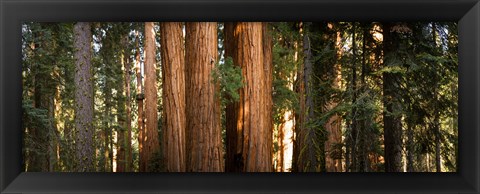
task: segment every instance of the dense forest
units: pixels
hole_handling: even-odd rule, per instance
[[[458,45],[457,24],[453,22],[169,22],[122,23],[92,22],[57,23],[25,22],[22,26],[22,70],[23,170],[30,172],[315,172],[457,172],[458,138]]]

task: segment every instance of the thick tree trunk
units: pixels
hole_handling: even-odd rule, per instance
[[[90,172],[95,170],[94,165],[94,156],[93,140],[94,136],[93,119],[93,80],[91,61],[91,45],[92,39],[90,23],[86,22],[77,22],[74,27],[74,44],[76,49],[74,57],[75,59],[75,89],[75,117],[76,139],[76,157],[77,165],[76,172]]]
[[[269,172],[273,170],[272,165],[272,155],[270,147],[272,138],[271,129],[268,128],[271,121],[265,112],[269,105],[266,105],[271,95],[267,94],[268,91],[265,86],[268,79],[265,72],[265,64],[263,54],[263,36],[262,23],[245,23],[241,22],[233,24],[233,35],[225,35],[233,38],[233,51],[232,55],[235,64],[239,65],[242,69],[242,74],[244,81],[244,87],[240,89],[240,99],[237,106],[232,110],[227,107],[227,111],[235,111],[237,117],[227,122],[236,122],[235,128],[227,128],[227,136],[237,136],[233,138],[227,138],[227,140],[235,139],[238,141],[226,143],[230,146],[234,147],[235,152],[232,159],[227,159],[227,161],[234,161],[234,164],[229,164],[227,171],[260,172]],[[232,127],[232,125],[227,125],[227,127]],[[226,45],[228,48],[232,45]],[[226,156],[231,158],[231,155]]]
[[[142,153],[140,153],[143,157],[140,158],[144,159],[140,161],[141,165],[141,170],[144,170],[148,172],[154,170],[149,167],[149,165],[155,154],[159,153],[160,147],[157,125],[158,127],[157,98],[157,89],[156,60],[156,48],[155,37],[154,22],[146,22],[145,25],[145,128],[144,133],[142,137]]]
[[[186,24],[186,49],[185,53],[186,85],[186,108],[187,128],[186,132],[187,146],[187,171],[192,172],[220,172],[224,171],[223,148],[221,137],[221,118],[219,93],[219,84],[214,82],[212,77],[212,73],[218,60],[217,45],[217,22],[193,22]]]
[[[385,172],[402,172],[402,130],[401,115],[395,113],[401,109],[399,100],[397,84],[398,76],[392,73],[385,72],[383,75],[383,98],[384,110],[383,114],[384,130],[385,159]],[[383,46],[384,66],[387,66],[392,58],[390,57],[391,53],[395,52],[397,43],[393,33],[391,30],[392,25],[389,23],[383,23]]]
[[[164,122],[163,126],[164,144],[164,152],[166,168],[167,172],[182,172],[186,170],[186,156],[185,133],[186,126],[185,99],[185,65],[183,43],[182,23],[172,22],[165,22],[160,24],[160,36],[161,44],[163,91],[163,106]]]

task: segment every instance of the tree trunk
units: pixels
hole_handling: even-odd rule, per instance
[[[299,104],[298,112],[297,110],[294,114],[295,116],[294,136],[293,145],[292,168],[292,172],[303,172],[303,168],[300,161],[299,162],[301,151],[304,145],[303,136],[304,129],[305,107],[305,93],[304,70],[304,65],[306,62],[306,60],[311,60],[311,54],[308,53],[310,45],[309,40],[306,33],[302,35],[304,36],[303,42],[303,46],[305,58],[303,63],[299,63],[296,74],[296,78],[294,86],[294,89],[298,96]],[[300,28],[302,33],[306,28],[304,28],[304,23],[302,23]]]
[[[76,104],[75,109],[75,125],[77,138],[76,141],[76,157],[77,165],[76,172],[90,172],[95,170],[94,165],[94,155],[93,140],[94,136],[93,119],[93,80],[91,61],[91,45],[92,39],[90,23],[86,22],[77,22],[74,27],[74,44],[76,49],[75,52],[75,67],[76,65],[75,74],[75,100]]]
[[[174,22],[165,22],[160,24],[161,55],[162,57],[163,100],[164,128],[163,132],[164,138],[164,153],[166,168],[167,172],[182,172],[186,170],[186,156],[185,133],[186,126],[185,99],[185,67],[183,43],[182,23]]]
[[[441,137],[440,130],[439,111],[435,111],[434,114],[434,121],[433,125],[435,137],[435,160],[436,172],[441,172]],[[437,55],[436,51],[437,47],[436,40],[437,39],[436,32],[437,31],[435,22],[433,22],[432,25],[432,34],[434,50],[434,55]],[[434,80],[436,80],[435,85],[433,91],[433,93],[436,103],[438,103],[438,79],[436,74],[434,74]],[[436,72],[436,68],[437,64],[431,64],[434,69]]]
[[[268,103],[271,97],[269,94],[265,84],[269,78],[265,74],[265,63],[263,55],[263,36],[262,23],[247,22],[249,23],[238,22],[233,24],[233,32],[226,24],[225,28],[227,33],[234,33],[226,36],[226,43],[233,43],[233,45],[226,44],[227,50],[233,51],[233,53],[228,52],[227,54],[231,54],[235,64],[240,66],[242,70],[242,76],[244,80],[244,87],[240,89],[240,99],[237,105],[227,107],[227,119],[234,119],[232,120],[227,120],[227,123],[237,123],[227,125],[227,144],[229,151],[234,151],[233,158],[229,158],[233,154],[227,154],[227,162],[233,162],[233,164],[227,164],[227,171],[256,172],[268,172],[272,171],[272,155],[270,145],[272,145],[271,140],[271,129],[269,129],[271,120],[264,111],[270,106]],[[228,117],[230,111],[234,111],[235,118]],[[231,143],[232,139],[238,140]],[[233,38],[233,40],[228,40],[228,38]]]
[[[146,170],[146,163],[141,161],[145,161],[143,153],[144,153],[143,147],[143,141],[145,134],[144,111],[143,103],[145,97],[143,92],[143,88],[141,68],[140,55],[139,38],[138,31],[136,31],[136,40],[135,44],[136,48],[135,57],[136,68],[135,66],[136,74],[136,97],[138,109],[138,119],[137,123],[138,127],[138,138],[139,160],[139,171],[141,172],[145,172]]]
[[[221,138],[221,120],[219,88],[219,84],[214,82],[212,77],[212,73],[218,60],[217,45],[217,22],[193,22],[186,24],[186,38],[185,42],[186,46],[185,57],[186,81],[186,108],[187,128],[186,132],[187,146],[187,171],[192,172],[220,172],[224,171],[223,150],[223,146]]]
[[[132,169],[132,146],[131,148],[132,141],[132,137],[131,114],[131,92],[130,88],[131,80],[130,71],[131,73],[131,68],[130,51],[125,48],[128,48],[128,35],[125,35],[124,41],[124,60],[125,70],[124,74],[125,86],[126,94],[125,92],[126,100],[126,124],[125,139],[124,143],[125,147],[125,171],[129,173]]]
[[[383,113],[384,131],[385,159],[385,172],[402,172],[402,130],[401,115],[395,112],[401,110],[401,106],[399,100],[397,84],[399,76],[388,72],[383,72],[383,99],[384,109]],[[391,31],[392,24],[388,23],[383,23],[383,46],[384,66],[387,66],[390,62],[392,53],[396,52],[397,42],[395,35]]]
[[[127,50],[128,46],[128,35],[124,34],[121,40],[122,50],[120,54],[119,60],[124,68],[123,76],[122,78],[123,84],[119,85],[117,103],[118,107],[117,110],[120,115],[118,115],[118,121],[121,128],[118,132],[117,139],[117,165],[116,172],[124,172],[128,171],[129,162],[128,157],[128,151],[130,143],[128,134],[131,130],[130,109],[129,97],[130,93],[129,86],[130,79],[129,74],[129,55]]]
[[[145,22],[145,104],[145,131],[142,137],[142,153],[139,153],[144,156],[140,158],[144,159],[140,161],[142,168],[140,169],[149,172],[153,170],[148,166],[152,161],[150,160],[154,159],[154,155],[158,153],[160,149],[160,145],[158,135],[158,130],[157,95],[157,91],[156,58],[156,48],[155,37],[154,22]]]
[[[296,135],[296,143],[298,146],[297,170],[300,172],[315,172],[320,170],[319,167],[320,164],[317,158],[316,149],[314,141],[316,141],[316,135],[314,129],[307,126],[307,123],[313,119],[314,119],[314,112],[313,89],[313,62],[313,58],[311,44],[311,40],[310,36],[308,32],[306,32],[303,37],[303,46],[304,58],[303,69],[298,71],[303,71],[303,76],[299,79],[303,80],[303,96],[301,92],[300,101],[300,111],[299,115],[300,119],[297,125],[300,129]]]
[[[342,172],[341,149],[338,148],[341,143],[342,138],[341,129],[341,118],[339,114],[335,114],[330,117],[325,125],[325,128],[328,134],[327,142],[326,140],[325,145],[325,156],[326,172]],[[341,40],[341,32],[336,32],[335,48],[336,52],[335,60],[337,61],[333,67],[333,79],[331,87],[338,90],[340,89],[341,79],[341,66],[340,62],[343,51],[343,46]],[[329,111],[335,108],[339,104],[338,100],[330,100],[326,105],[326,110],[324,111]]]
[[[263,59],[265,82],[264,80],[265,87],[264,85],[265,91],[264,95],[265,100],[263,104],[264,108],[263,112],[265,116],[266,121],[265,126],[267,130],[265,135],[268,139],[266,141],[267,154],[273,155],[273,98],[272,94],[273,88],[273,41],[271,33],[271,27],[267,22],[262,23],[263,43]],[[272,171],[274,166],[270,163]]]

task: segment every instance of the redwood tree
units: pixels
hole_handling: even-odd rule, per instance
[[[170,172],[181,172],[186,170],[185,130],[186,126],[185,99],[185,66],[182,27],[182,23],[178,22],[162,22],[160,25],[160,33],[161,47],[163,99],[163,124],[164,152],[166,170]]]
[[[156,50],[155,37],[154,22],[146,22],[145,25],[145,129],[141,141],[142,147],[140,155],[140,171],[151,171],[148,164],[153,157],[160,149],[160,145],[158,137],[158,132],[157,128],[158,124],[157,101],[157,86],[156,82],[157,78],[156,71]]]
[[[271,77],[267,76],[265,70],[264,52],[263,31],[263,24],[258,22],[237,22],[235,23],[225,23],[225,31],[226,55],[232,57],[235,65],[241,66],[242,72],[242,76],[244,80],[244,87],[239,90],[240,96],[239,102],[232,105],[227,106],[227,153],[227,158],[226,171],[241,172],[269,172],[273,170],[272,165],[272,152],[271,154],[272,136],[270,127],[272,121],[271,117],[266,114],[267,109],[271,110],[270,106],[271,96],[267,88],[266,84]]]
[[[218,93],[218,83],[214,82],[212,76],[217,60],[217,22],[193,22],[186,24],[186,53],[185,57],[186,79],[186,106],[187,130],[186,130],[188,157],[187,158],[187,171],[200,172],[215,172],[224,171],[223,154],[223,147],[221,139],[221,122],[220,101]]]

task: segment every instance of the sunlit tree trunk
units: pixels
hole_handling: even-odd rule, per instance
[[[156,71],[156,48],[155,37],[154,22],[145,22],[145,128],[144,132],[142,136],[142,150],[140,164],[141,165],[140,170],[148,172],[152,170],[149,166],[155,154],[159,153],[160,147],[157,126],[158,128],[157,97],[157,86],[156,82],[157,78]]]
[[[227,119],[227,123],[232,123],[227,126],[227,143],[228,151],[234,151],[234,154],[227,154],[227,162],[233,162],[233,164],[227,164],[227,171],[256,172],[269,172],[273,170],[272,165],[272,155],[270,147],[272,138],[271,129],[268,128],[271,121],[265,112],[269,105],[267,105],[271,96],[267,94],[268,91],[265,86],[268,79],[265,72],[265,65],[263,53],[263,27],[262,23],[249,22],[247,23],[239,22],[233,24],[233,29],[226,24],[225,28],[227,33],[234,33],[226,36],[226,46],[234,60],[234,64],[241,66],[244,83],[244,87],[240,89],[240,99],[237,106],[231,106],[227,107]],[[235,118],[228,117],[229,111],[234,111]],[[232,37],[234,40],[227,40]],[[233,45],[227,44],[233,42]],[[230,140],[237,140],[233,142]],[[233,47],[234,49],[227,47]]]
[[[170,172],[182,172],[186,170],[186,158],[185,131],[186,127],[185,96],[185,70],[184,49],[182,27],[182,23],[176,22],[164,22],[160,24],[160,31],[161,49],[163,89],[163,113],[164,125],[163,123],[164,153],[166,170]]]
[[[265,78],[264,79],[265,88],[264,99],[264,108],[263,113],[264,111],[266,121],[265,122],[265,127],[267,130],[265,135],[268,139],[266,140],[266,144],[267,154],[273,155],[273,98],[272,94],[273,86],[273,42],[271,28],[267,22],[262,23],[263,43],[263,60]],[[273,166],[271,162],[270,164],[273,171]]]
[[[213,81],[212,73],[218,60],[217,45],[217,22],[193,22],[186,24],[186,49],[185,53],[186,85],[186,108],[187,128],[186,132],[187,146],[187,171],[194,172],[224,172],[223,147],[221,139],[221,120],[219,88],[219,84]]]
[[[93,75],[91,63],[91,45],[92,39],[90,23],[86,22],[77,22],[74,27],[74,36],[75,56],[74,54],[75,62],[75,78],[74,76],[75,84],[75,117],[76,139],[76,163],[77,161],[76,170],[78,172],[87,172],[94,171],[94,156],[93,140],[94,136],[93,121]]]

